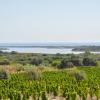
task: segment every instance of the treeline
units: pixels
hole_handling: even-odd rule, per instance
[[[28,64],[38,66],[53,66],[59,68],[64,68],[76,66],[97,66],[97,59],[98,61],[100,57],[98,55],[98,57],[94,54],[92,54],[89,52],[88,51],[83,54],[58,54],[60,53],[56,54],[42,54],[26,53],[18,53],[14,51],[9,53],[5,52],[0,52],[0,65],[4,65],[17,64],[27,65]]]
[[[76,46],[78,47],[73,47],[75,48],[71,50],[74,51],[88,51],[86,50],[91,51],[97,52],[95,51],[100,51],[100,46]]]

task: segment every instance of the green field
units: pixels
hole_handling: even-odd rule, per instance
[[[32,100],[48,100],[49,97],[50,99],[50,95],[55,97],[56,98],[57,96],[62,97],[66,100],[77,100],[77,98],[82,98],[82,100],[86,100],[87,96],[92,97],[100,98],[100,67],[89,67],[87,68],[74,68],[62,70],[49,71],[39,71],[41,70],[35,71],[30,71],[30,73],[24,72],[10,74],[8,79],[1,79],[0,82],[0,99],[2,99],[7,100],[8,98],[11,100],[29,100],[30,97],[34,99]]]
[[[80,55],[52,55],[32,54],[20,54],[13,52],[14,53],[1,54],[0,59],[0,69],[1,67],[0,76],[0,100],[9,100],[7,99],[14,100],[54,100],[52,99],[61,100],[90,100],[94,98],[94,100],[98,100],[100,97],[100,61],[98,60],[100,55],[89,54],[87,55],[80,54]],[[95,59],[96,66],[91,65],[92,63],[93,65],[94,60],[89,59],[89,61],[84,62],[87,64],[90,64],[86,66],[84,65],[78,66],[80,65],[75,66],[76,63],[73,64],[73,66],[68,65],[68,61],[74,61],[72,60],[68,60],[68,57],[70,57],[72,56],[76,58],[74,59],[78,58],[83,60],[83,59],[87,57]],[[44,59],[42,63],[37,64],[37,62],[33,63],[30,63],[28,62],[32,59],[28,59],[31,57],[36,57]],[[59,68],[55,63],[53,67],[54,60],[56,63],[57,61],[61,63],[62,61],[65,65],[65,68],[64,66]],[[51,61],[50,63],[46,62],[49,58]],[[19,63],[24,61],[26,63]],[[67,59],[67,60],[66,62],[65,59]],[[20,61],[19,60],[17,59],[20,59]],[[23,61],[22,59],[23,57]],[[8,62],[9,60],[9,64]]]

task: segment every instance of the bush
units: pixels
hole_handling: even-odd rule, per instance
[[[25,61],[18,61],[18,63],[22,65],[25,65],[29,62]]]
[[[30,80],[37,80],[41,79],[41,73],[40,72],[32,71],[28,71],[26,75],[27,79]]]
[[[41,64],[42,63],[42,59],[38,58],[33,58],[30,62],[30,64],[34,65],[38,65],[37,66]]]
[[[24,71],[24,66],[23,66],[19,64],[16,68],[17,72]]]
[[[97,61],[91,58],[84,58],[83,61],[83,65],[86,66],[97,66]]]
[[[8,79],[9,77],[9,75],[6,71],[2,70],[0,72],[0,79]]]
[[[54,66],[58,66],[60,63],[60,61],[56,60],[54,60],[51,65]]]
[[[74,66],[72,62],[67,62],[67,66],[71,68],[72,67]]]
[[[89,51],[85,51],[84,56],[85,57],[89,57],[91,54],[91,52]]]
[[[60,69],[65,68],[69,68],[74,66],[73,63],[65,59],[64,58],[58,66],[58,68],[62,68]]]
[[[17,54],[17,52],[16,51],[12,51],[11,54]]]
[[[70,61],[76,66],[82,66],[83,65],[82,60],[78,59],[74,59]]]
[[[5,59],[1,61],[0,60],[0,65],[9,65],[10,64],[9,60]]]
[[[86,74],[85,72],[81,71],[78,71],[74,72],[68,73],[71,74],[69,75],[75,78],[77,82],[81,82],[79,81],[86,80],[87,79]]]

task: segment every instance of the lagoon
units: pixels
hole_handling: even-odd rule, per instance
[[[37,53],[50,54],[57,54],[58,53],[63,54],[67,54],[71,53],[76,54],[84,53],[85,52],[73,51],[71,50],[74,48],[46,48],[42,47],[44,48],[40,47],[5,47],[8,49],[4,50],[1,50],[5,52],[10,52],[15,51],[21,53]],[[91,52],[94,53],[100,54],[100,52]]]

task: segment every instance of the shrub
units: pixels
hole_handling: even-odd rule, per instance
[[[18,61],[18,63],[22,65],[25,65],[29,62],[25,61]]]
[[[64,58],[58,66],[58,68],[69,68],[74,66],[73,63],[65,59]]]
[[[37,80],[41,79],[41,73],[40,72],[32,71],[28,71],[26,75],[27,79],[30,80]]]
[[[16,51],[12,51],[11,54],[17,54],[17,52]]]
[[[0,65],[9,65],[10,64],[9,60],[5,59],[1,61],[0,60]]]
[[[72,62],[67,62],[67,66],[69,67],[73,67],[74,66]]]
[[[16,68],[17,72],[24,71],[24,66],[20,65],[19,64]]]
[[[77,82],[79,82],[83,80],[87,79],[85,72],[81,71],[76,71],[69,73],[71,76],[75,78]]]
[[[34,65],[38,65],[37,66],[41,64],[42,63],[42,59],[38,58],[33,58],[30,62],[30,64]]]
[[[58,66],[60,63],[60,61],[56,60],[54,60],[51,65],[54,66]]]
[[[91,52],[87,50],[87,51],[84,52],[84,57],[89,57],[91,54]]]
[[[6,71],[2,70],[0,70],[0,79],[8,79],[10,77],[8,73]]]
[[[82,66],[83,64],[81,59],[74,59],[70,61],[76,66]]]
[[[91,58],[84,58],[83,61],[83,65],[86,66],[97,66],[97,61]]]

